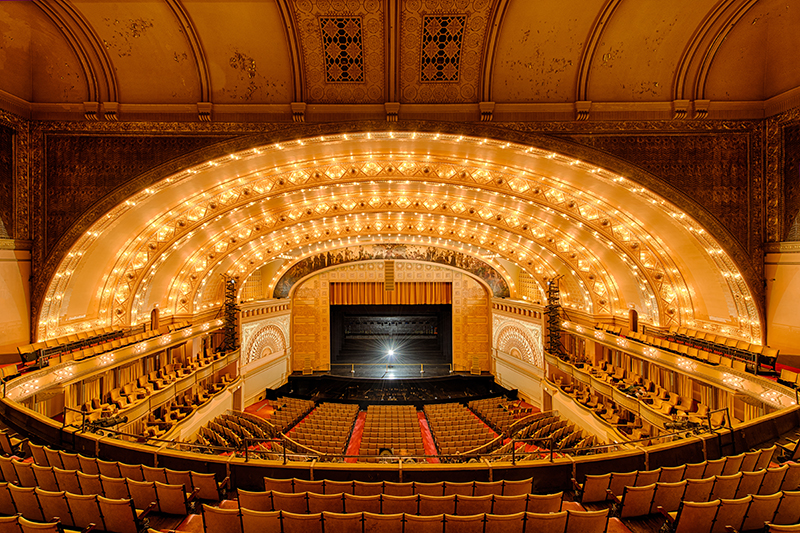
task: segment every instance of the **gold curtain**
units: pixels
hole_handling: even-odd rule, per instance
[[[452,304],[452,284],[448,282],[407,282],[395,283],[395,291],[386,291],[384,283],[380,282],[335,282],[330,284],[330,305],[388,305],[392,304],[411,305],[434,304]]]

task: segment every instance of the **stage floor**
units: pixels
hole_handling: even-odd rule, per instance
[[[387,379],[388,380],[397,379],[447,376],[451,374],[451,365],[446,363],[421,364],[371,364],[333,363],[328,374],[337,376],[359,378]]]

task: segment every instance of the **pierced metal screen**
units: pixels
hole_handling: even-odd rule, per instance
[[[364,82],[364,75],[362,35],[362,22],[360,17],[319,17],[326,68],[326,81],[331,82]]]
[[[451,82],[458,81],[461,50],[467,15],[426,15],[423,21],[421,65],[421,82]]]

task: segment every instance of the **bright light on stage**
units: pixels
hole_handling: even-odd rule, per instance
[[[390,356],[390,357],[394,355],[394,351],[393,349],[389,349],[388,352],[388,356]]]

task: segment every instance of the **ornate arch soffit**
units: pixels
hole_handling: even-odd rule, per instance
[[[198,76],[198,82],[200,86],[200,92],[201,102],[209,102],[211,95],[211,84],[207,59],[206,55],[201,43],[196,29],[189,15],[184,8],[180,0],[165,0],[168,6],[178,21],[183,31],[183,33],[194,55]]]
[[[293,94],[294,102],[305,102],[305,79],[304,68],[298,35],[296,30],[297,26],[293,12],[288,0],[277,0],[277,4],[286,29],[286,37],[291,58],[293,81]]]
[[[496,47],[504,16],[510,0],[497,0],[495,5],[492,11],[483,49],[481,80],[479,100],[482,102],[492,100],[492,84]]]
[[[469,273],[483,284],[494,297],[510,297],[510,276],[498,265],[492,265],[465,252],[455,249],[426,244],[387,243],[373,244],[354,244],[350,246],[314,251],[292,261],[289,265],[285,265],[278,274],[280,278],[270,283],[270,288],[273,292],[273,298],[285,298],[306,279],[316,274],[339,266],[369,261],[384,261],[388,260],[424,262]],[[327,266],[322,262],[317,265],[314,260],[319,259],[323,261],[330,255],[334,262],[340,253],[345,255],[339,261]],[[454,264],[445,263],[449,256]],[[354,254],[348,258],[348,253]],[[426,257],[425,252],[430,252]]]
[[[89,90],[88,101],[95,102],[117,102],[118,86],[115,70],[100,38],[94,31],[91,26],[73,6],[67,0],[35,0],[36,5],[48,16],[59,29],[79,60],[85,76]]]
[[[275,158],[286,149],[295,150],[304,149],[305,143],[320,143],[324,145],[347,143],[362,143],[374,137],[385,142],[404,141],[409,144],[425,142],[431,146],[466,146],[490,160],[494,158],[537,156],[539,162],[555,165],[563,172],[581,171],[587,178],[590,172],[609,183],[615,183],[626,191],[660,206],[660,210],[674,209],[681,225],[709,247],[712,262],[735,278],[730,280],[747,299],[747,303],[737,302],[750,309],[747,313],[753,328],[761,329],[747,288],[728,256],[718,249],[718,244],[699,226],[682,212],[638,185],[642,183],[660,184],[661,189],[669,186],[646,173],[605,154],[554,138],[474,125],[459,126],[424,122],[402,123],[403,131],[393,130],[384,122],[359,122],[340,124],[303,126],[223,143],[172,162],[152,173],[160,173],[160,181],[146,174],[139,178],[145,183],[156,184],[132,195],[104,213],[100,205],[93,221],[95,225],[76,239],[69,255],[65,253],[57,271],[53,268],[48,294],[40,295],[44,301],[37,326],[40,339],[56,335],[64,303],[57,298],[73,285],[72,276],[87,259],[86,253],[115,222],[116,218],[127,212],[136,212],[139,217],[147,216],[145,206],[156,207],[149,199],[164,198],[164,192],[183,183],[188,179],[197,180],[258,158]],[[510,197],[527,200],[533,191],[515,191],[512,186],[516,181],[507,177],[500,181],[472,182],[474,187],[489,194],[502,192]],[[574,158],[574,154],[585,156],[595,162],[609,162],[602,167],[594,167]],[[301,189],[308,187],[305,183],[297,185],[285,178],[283,187]],[[145,262],[160,267],[167,257],[162,255],[155,263],[146,258]],[[566,212],[576,206],[564,206],[557,215],[569,217]],[[103,281],[122,272],[114,273],[109,267]],[[153,221],[169,214],[153,212]],[[224,153],[210,160],[199,156]],[[180,206],[183,199],[176,198],[173,207]],[[168,168],[182,169],[169,174],[164,170]],[[219,199],[221,206],[227,206],[227,199]],[[628,171],[615,174],[608,169]],[[181,246],[177,237],[172,246]],[[234,201],[239,202],[241,187]],[[136,181],[129,188],[136,190]],[[191,232],[191,226],[186,226],[185,231]],[[472,179],[471,173],[464,177]],[[510,172],[519,172],[511,167]],[[345,175],[336,179],[345,180]],[[630,177],[638,178],[634,183]]]
[[[594,57],[603,33],[609,21],[622,0],[606,0],[606,1],[593,25],[587,38],[586,45],[583,50],[578,68],[578,75],[576,89],[577,101],[588,101],[588,94],[589,76],[592,64],[594,63]]]
[[[683,53],[678,63],[673,88],[674,99],[678,100],[690,98],[694,100],[700,100],[704,98],[706,81],[717,52],[727,36],[741,18],[759,0],[726,0],[715,6],[706,17],[692,36]],[[687,93],[687,85],[691,85],[691,93]]]

